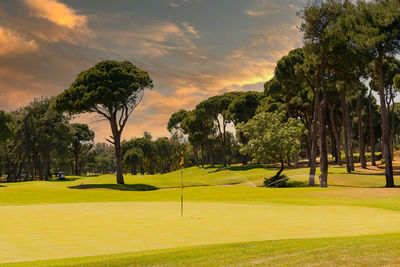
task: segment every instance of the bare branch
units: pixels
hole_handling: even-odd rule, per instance
[[[110,116],[107,114],[106,113],[106,112],[99,107],[95,106],[93,109],[94,112],[96,112],[101,115],[105,117],[109,120],[110,120]]]
[[[106,141],[114,145],[115,145],[115,142],[110,140],[111,139],[105,138]]]

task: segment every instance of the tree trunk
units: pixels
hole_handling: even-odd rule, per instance
[[[394,159],[394,145],[395,127],[395,115],[394,110],[395,106],[394,99],[392,99],[391,116],[391,122],[390,126],[391,130],[390,139],[390,149],[392,160]]]
[[[312,130],[312,126],[311,126],[309,131],[308,132],[306,139],[306,158],[308,159],[309,163],[310,165],[311,163],[311,151],[312,137],[312,133],[311,135]]]
[[[379,53],[377,69],[377,72],[379,88],[380,106],[382,122],[382,135],[383,151],[385,162],[385,167],[386,187],[394,187],[394,185],[392,159],[390,151],[390,144],[389,127],[388,114],[385,99],[385,94],[383,80],[382,59],[382,55],[383,54]]]
[[[225,167],[227,166],[226,157],[226,150],[225,143],[221,141],[222,150],[223,162],[223,166]]]
[[[49,177],[50,167],[50,156],[48,152],[45,152],[43,155],[43,163],[44,161],[43,168],[44,180],[47,181],[48,181]]]
[[[78,151],[74,151],[74,156],[75,168],[74,173],[75,171],[75,175],[81,175],[79,174],[78,161]]]
[[[362,123],[361,104],[361,100],[360,93],[358,93],[357,96],[357,109],[358,123],[359,143],[359,155],[361,166],[361,168],[366,169],[365,149],[364,138],[363,127]]]
[[[284,162],[282,158],[280,161],[281,167],[278,172],[277,172],[275,176],[278,177],[279,177],[284,169]]]
[[[197,147],[196,145],[193,145],[193,149],[195,160],[195,165],[198,166],[199,166],[199,161]]]
[[[372,104],[371,96],[372,98],[371,91],[370,92],[368,99],[369,97],[369,127],[370,133],[371,151],[371,164],[372,166],[376,166],[375,157],[375,138],[373,125]]]
[[[133,175],[137,175],[137,168],[136,164],[133,164]]]
[[[202,143],[201,154],[202,160],[201,165],[202,163],[202,168],[204,168],[205,161],[204,150],[204,146]]]
[[[336,105],[335,103],[334,105],[330,105],[329,108],[330,119],[332,131],[335,140],[336,150],[336,160],[339,165],[342,165],[341,158],[341,143],[339,135],[337,129],[335,121],[335,117],[334,113]]]
[[[298,155],[297,154],[293,154],[294,168],[296,168],[297,170],[298,166]]]
[[[319,130],[320,140],[320,167],[321,171],[320,180],[320,187],[327,187],[328,166],[327,147],[326,121],[327,104],[328,98],[327,93],[327,89],[325,85],[325,80],[324,73],[325,75],[324,57],[322,60],[322,70],[320,76],[321,80],[322,92],[322,99],[320,113],[320,126]]]
[[[317,73],[316,84],[316,86],[314,92],[314,111],[312,124],[311,129],[311,147],[310,164],[309,181],[309,185],[311,186],[315,184],[316,163],[318,144],[318,120],[320,103],[319,98],[319,84],[318,80],[319,78]]]
[[[117,183],[120,184],[124,184],[123,170],[122,167],[122,157],[120,139],[120,135],[116,135],[115,137],[114,135],[114,139],[115,145],[114,143],[115,148],[116,160],[117,178]]]
[[[351,171],[354,171],[355,170],[354,159],[354,144],[352,141],[350,149],[350,157]],[[353,138],[352,136],[351,134],[351,138]]]
[[[342,109],[344,129],[344,149],[345,155],[346,169],[348,173],[351,173],[351,163],[350,154],[351,141],[350,130],[350,118],[348,108],[346,101],[345,92],[342,90],[345,88],[338,88],[339,98],[340,96],[340,101]]]
[[[209,153],[210,163],[211,167],[214,167],[215,166],[213,156],[213,151],[211,143],[209,139],[207,139],[207,144]]]

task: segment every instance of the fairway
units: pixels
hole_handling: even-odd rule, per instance
[[[386,257],[388,263],[398,263],[398,253],[389,254],[382,244],[389,244],[398,252],[400,227],[400,194],[398,188],[383,188],[384,182],[379,168],[358,169],[353,173],[348,175],[343,167],[330,167],[330,188],[302,186],[307,179],[308,168],[290,169],[284,171],[298,187],[286,188],[265,188],[256,186],[277,169],[273,167],[256,166],[243,168],[234,166],[230,168],[204,168],[193,167],[184,170],[184,194],[185,202],[184,217],[180,217],[180,206],[179,171],[162,175],[126,176],[127,185],[115,185],[113,175],[104,175],[89,177],[70,177],[65,181],[37,181],[18,183],[3,183],[0,189],[0,214],[4,219],[0,220],[0,263],[14,263],[18,266],[98,266],[189,265],[212,266],[234,265],[236,260],[247,265],[305,265],[315,261],[328,266],[335,264],[383,263],[375,257]],[[316,250],[323,249],[327,251],[325,255],[317,258],[315,254],[305,257],[308,249]],[[361,254],[352,248],[364,246],[365,252]],[[26,263],[43,260],[47,262]],[[342,254],[342,259],[336,257]]]
[[[235,242],[320,237],[339,237],[400,232],[400,212],[373,208],[345,206],[305,206],[274,204],[257,205],[186,202],[184,218],[179,215],[179,203],[164,202],[106,203],[91,203],[8,206],[0,207],[1,216],[8,219],[0,221],[1,236],[0,247],[0,262],[24,261],[98,255],[212,244]]]

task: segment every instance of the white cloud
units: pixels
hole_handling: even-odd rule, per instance
[[[273,2],[269,0],[256,0],[250,7],[249,9],[245,10],[245,14],[250,15],[248,16],[257,17],[262,16],[268,13],[277,12],[279,12],[278,6]]]

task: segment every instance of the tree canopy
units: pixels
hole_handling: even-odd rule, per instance
[[[115,150],[117,162],[117,183],[124,184],[122,168],[121,139],[121,135],[130,115],[142,99],[145,88],[153,88],[153,83],[148,73],[140,69],[128,61],[119,62],[111,60],[107,60],[98,63],[93,67],[79,74],[70,87],[58,96],[55,101],[55,107],[61,111],[66,111],[72,114],[77,114],[87,112],[91,112],[99,114],[107,119],[110,124],[112,135],[108,141],[115,146]]]

